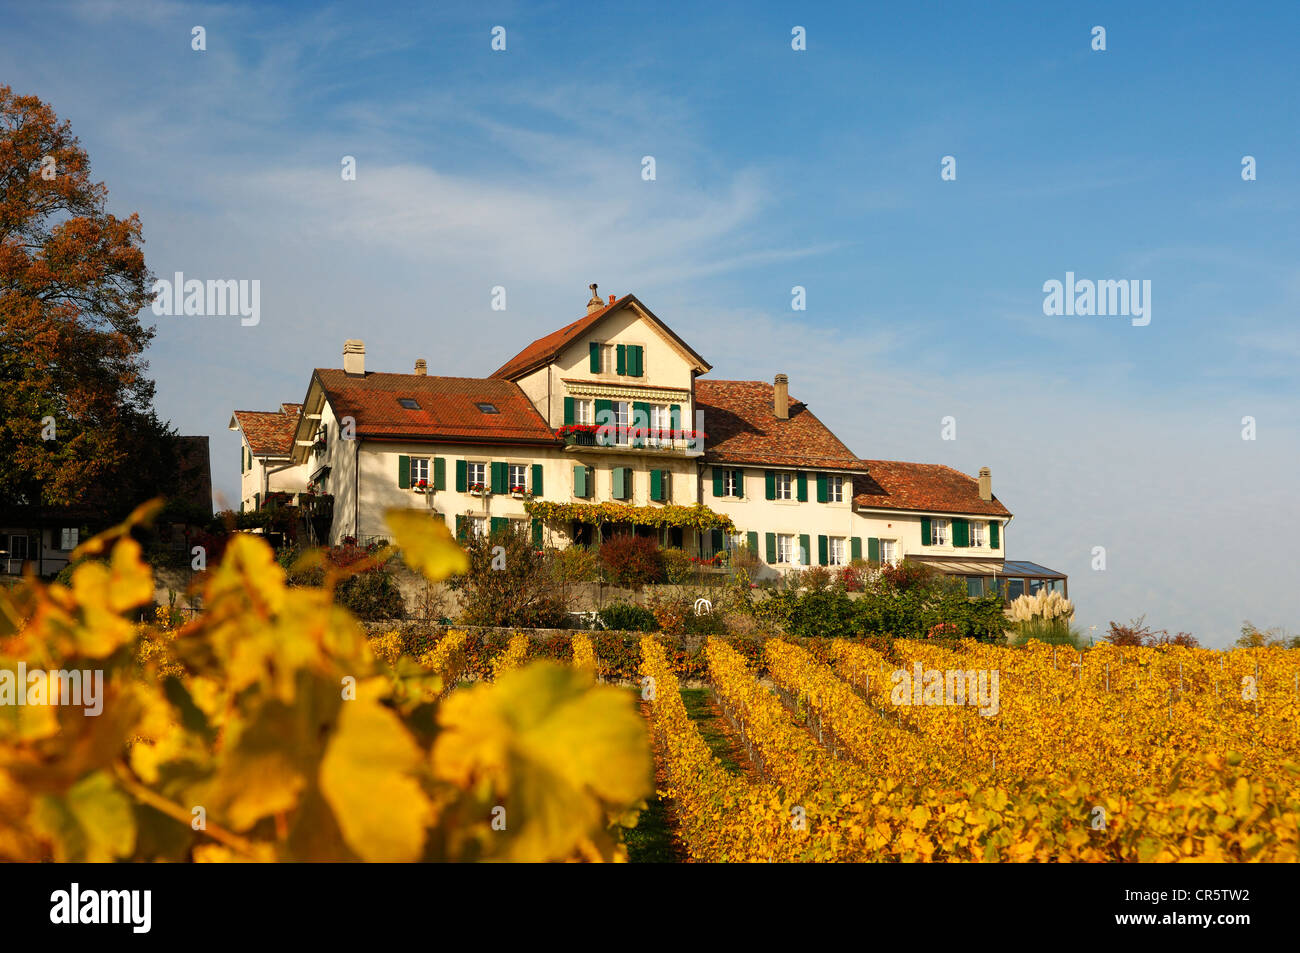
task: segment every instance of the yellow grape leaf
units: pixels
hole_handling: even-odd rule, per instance
[[[367,862],[411,862],[419,859],[423,850],[426,828],[432,817],[431,805],[413,774],[420,766],[422,753],[397,715],[378,702],[379,688],[373,683],[358,685],[358,698],[343,704],[337,726],[320,766],[319,784],[348,846]]]
[[[90,562],[81,564],[73,573],[72,590],[83,614],[84,624],[76,628],[74,635],[79,653],[92,658],[100,658],[111,654],[119,645],[135,637],[134,625],[121,616],[125,611],[151,601],[153,593],[153,578],[150,568],[141,560],[141,548],[133,539],[123,538],[113,548],[109,564]]]
[[[414,509],[395,509],[386,511],[385,519],[407,564],[421,573],[431,582],[438,582],[450,576],[467,572],[469,568],[468,556],[455,541],[446,525],[433,519],[427,513]]]
[[[264,705],[254,721],[229,727],[218,775],[194,792],[194,803],[204,806],[215,816],[228,818],[230,826],[239,831],[247,830],[263,817],[295,808],[307,780],[307,764],[312,757],[310,733],[315,714],[307,703],[294,707],[272,702]]]
[[[275,613],[281,610],[285,596],[285,572],[276,561],[273,550],[265,541],[247,533],[235,533],[230,537],[220,564],[211,574],[204,596],[209,608],[223,596],[233,596],[242,601],[252,602],[266,612]]]
[[[130,855],[135,845],[135,821],[130,802],[126,795],[117,788],[108,772],[98,771],[75,783],[63,796],[45,796],[39,799],[33,816],[33,828],[52,839],[54,859],[59,862],[107,862]]]
[[[536,861],[565,858],[583,840],[606,827],[606,806],[624,810],[651,792],[648,738],[632,699],[623,689],[594,685],[589,674],[547,662],[540,662],[505,673],[496,681],[453,693],[438,711],[443,730],[434,745],[433,760],[436,776],[466,787],[489,778],[506,798],[508,847],[505,853],[510,859]]]

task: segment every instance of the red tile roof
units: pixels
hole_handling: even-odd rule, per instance
[[[534,341],[490,376],[494,378],[512,378],[552,361],[567,347],[581,336],[596,323],[612,311],[622,307],[632,296],[626,295],[564,327]]]
[[[703,371],[711,368],[705,360],[644,306],[634,295],[628,294],[552,333],[536,340],[491,375],[495,378],[514,379],[554,360],[571,344],[582,339],[585,334],[606,316],[633,302],[698,363]]]
[[[234,416],[250,447],[253,454],[277,457],[288,457],[293,449],[294,434],[301,408],[300,404],[282,404],[282,408],[293,408],[291,413],[284,410],[270,412],[238,410],[234,411]]]
[[[777,419],[774,413],[774,386],[760,381],[697,380],[695,400],[697,410],[703,412],[703,429],[706,434],[704,460],[710,462],[812,468],[863,470],[867,467],[801,402],[790,399],[788,420]]]
[[[558,443],[554,433],[517,384],[504,380],[371,372],[361,376],[350,376],[340,369],[317,369],[315,373],[337,417],[353,416],[358,436],[374,438],[505,442]],[[399,398],[413,398],[420,409],[406,409],[399,402]],[[483,413],[476,404],[485,402],[496,406],[498,413]]]
[[[859,506],[947,513],[999,516],[1011,516],[1010,511],[995,497],[990,501],[981,500],[978,490],[978,480],[944,465],[875,460],[864,460],[869,472],[865,475],[854,478],[854,503]]]

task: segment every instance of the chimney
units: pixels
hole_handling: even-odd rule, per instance
[[[788,419],[789,411],[788,378],[786,374],[777,374],[775,378],[774,393],[774,414],[779,419]]]
[[[591,314],[602,309],[604,305],[600,297],[597,292],[597,283],[592,283],[589,287],[592,293],[592,295],[587,304],[587,313]]]
[[[610,294],[608,300],[609,305],[613,305],[616,301],[616,294]]]
[[[414,371],[416,376],[427,376],[427,364],[425,359],[416,359]]]
[[[358,339],[347,339],[344,344],[343,353],[344,373],[350,376],[365,376],[365,350],[363,341]]]
[[[979,471],[979,477],[978,482],[980,498],[985,501],[992,501],[991,480],[991,470],[987,467],[982,467]]]

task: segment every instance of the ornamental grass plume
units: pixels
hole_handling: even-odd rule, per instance
[[[1009,618],[1015,622],[1028,622],[1040,619],[1047,621],[1058,619],[1068,621],[1073,618],[1074,610],[1072,603],[1058,592],[1042,589],[1035,595],[1023,595],[1012,602],[1006,611]]]

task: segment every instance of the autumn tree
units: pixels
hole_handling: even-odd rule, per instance
[[[111,516],[128,509],[139,498],[174,489],[177,456],[174,435],[152,412],[153,389],[142,354],[155,333],[140,322],[139,312],[150,303],[152,278],[145,265],[139,216],[117,217],[106,210],[107,187],[91,180],[88,154],[50,107],[34,96],[16,96],[8,86],[0,86],[0,506],[83,504]]]

